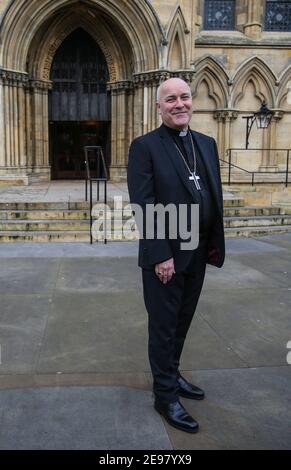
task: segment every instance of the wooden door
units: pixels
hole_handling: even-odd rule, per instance
[[[109,146],[110,134],[110,97],[106,89],[106,84],[109,79],[108,69],[104,55],[93,39],[82,29],[78,29],[65,40],[56,53],[52,66],[51,77],[53,88],[49,97],[50,158],[52,169],[52,179],[73,179],[85,177],[83,146],[88,145],[102,145],[107,164],[110,164],[110,150]]]

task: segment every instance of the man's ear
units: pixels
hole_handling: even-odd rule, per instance
[[[159,114],[161,114],[160,107],[160,103],[158,102],[156,102],[156,108]]]

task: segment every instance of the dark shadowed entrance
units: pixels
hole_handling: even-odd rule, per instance
[[[94,40],[83,29],[78,29],[68,36],[56,52],[51,71],[51,79],[54,83],[49,98],[50,161],[53,179],[78,179],[85,177],[83,146],[88,145],[102,145],[108,166],[110,162],[110,97],[106,90],[106,84],[109,79],[108,69],[104,55]]]

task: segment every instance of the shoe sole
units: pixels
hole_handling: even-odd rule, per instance
[[[186,398],[194,400],[203,400],[205,397],[206,396],[198,397],[191,396],[186,393],[182,392],[178,392],[178,395],[183,397]]]
[[[189,433],[194,434],[198,432],[199,430],[199,426],[193,430],[189,429],[184,429],[186,428],[174,424],[165,417],[164,414],[155,407],[155,409],[165,420],[169,425],[179,430]]]

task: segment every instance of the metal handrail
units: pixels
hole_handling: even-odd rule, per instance
[[[92,183],[95,182],[97,183],[97,201],[99,201],[100,192],[99,191],[99,183],[102,182],[104,183],[104,205],[105,209],[104,226],[104,244],[107,244],[107,236],[106,238],[107,230],[107,215],[106,211],[107,205],[107,182],[108,178],[107,175],[107,171],[104,157],[102,147],[98,146],[84,146],[85,160],[86,169],[85,190],[85,200],[88,201],[88,180],[89,182],[89,199],[90,221],[90,245],[93,241],[92,232],[93,218],[92,214],[93,204],[93,188]],[[93,178],[91,175],[88,154],[89,151],[97,152],[97,175],[100,175],[100,163],[102,163],[103,177],[98,176]]]
[[[229,155],[229,160],[227,161],[223,159],[218,159],[221,161],[228,164],[228,185],[232,184],[231,183],[231,168],[234,167],[239,169],[247,173],[252,175],[252,187],[254,184],[255,174],[285,174],[285,187],[287,187],[289,182],[289,165],[290,153],[291,149],[266,148],[250,148],[246,149],[242,148],[230,148],[226,150]],[[286,157],[286,171],[251,171],[237,165],[231,162],[232,151],[236,150],[253,151],[255,150],[266,151],[274,150],[287,152]],[[268,183],[274,183],[274,181],[269,181]]]

